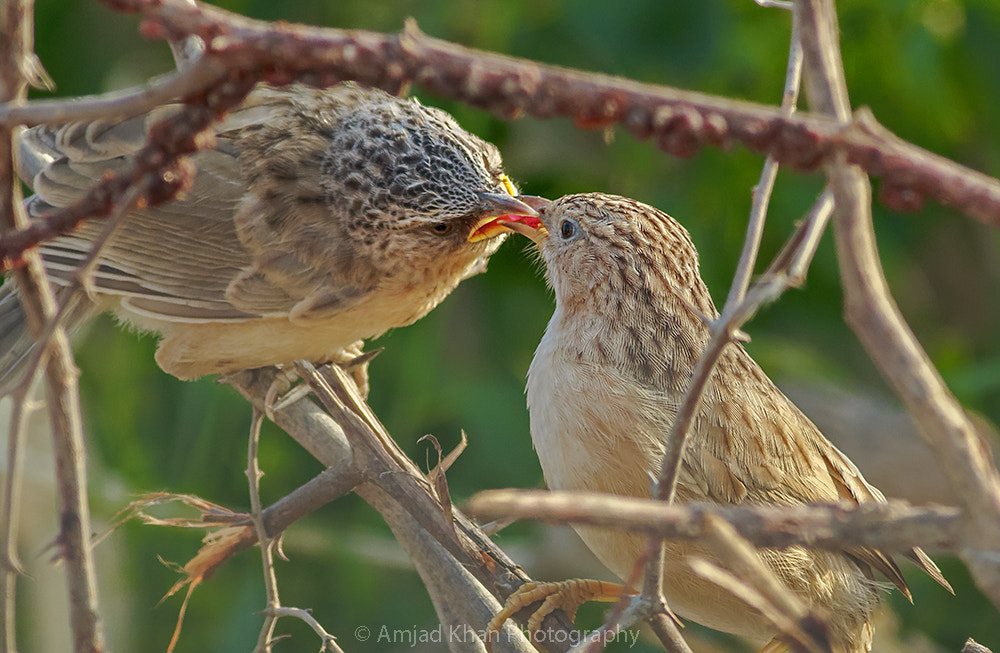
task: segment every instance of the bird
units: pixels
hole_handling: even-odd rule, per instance
[[[698,360],[711,338],[710,323],[719,316],[700,274],[698,254],[684,226],[656,208],[628,198],[598,193],[568,195],[548,204],[533,202],[541,217],[510,218],[505,224],[535,241],[556,306],[528,369],[526,391],[531,437],[549,489],[599,491],[615,495],[650,498],[651,479],[658,478],[665,442]],[[858,470],[771,381],[738,341],[725,347],[692,425],[676,488],[676,501],[724,504],[793,504],[846,501],[856,504],[886,501]],[[873,580],[873,569],[883,574],[909,598],[911,594],[896,563],[885,553],[860,546],[839,552],[795,547],[759,550],[762,559],[792,591],[828,620],[830,644],[837,653],[859,653],[871,649],[871,619],[885,583]],[[743,636],[770,651],[788,650],[773,628],[756,610],[695,573],[685,560],[690,556],[713,557],[695,542],[668,540],[665,545],[664,593],[668,606],[678,615],[717,630]],[[575,530],[600,561],[619,578],[629,579],[649,543],[646,535],[582,526]],[[618,586],[590,581],[527,585],[523,596],[513,595],[489,627],[496,632],[505,619],[528,604],[567,588],[582,595],[567,600],[567,613],[574,613],[582,599],[613,600],[621,594]],[[950,591],[938,567],[916,547],[907,556]],[[531,622],[537,626],[543,616],[535,613]]]
[[[190,190],[172,203],[130,211],[100,256],[87,302],[68,317],[71,328],[106,310],[133,329],[160,334],[155,360],[164,371],[183,380],[305,360],[319,363],[353,356],[362,341],[417,321],[444,299],[464,279],[482,271],[508,232],[495,218],[510,213],[534,214],[504,172],[498,148],[462,129],[450,114],[432,107],[348,82],[325,90],[298,84],[282,87],[260,85],[215,127],[216,146],[190,156],[198,171]],[[21,177],[35,192],[24,204],[32,219],[77,200],[104,175],[125,169],[143,144],[151,124],[183,109],[178,104],[123,119],[38,127],[23,131],[19,143]],[[13,282],[9,278],[0,289],[0,396],[20,383],[33,344]],[[92,221],[40,247],[46,271],[56,286],[67,286],[102,228],[101,221]]]

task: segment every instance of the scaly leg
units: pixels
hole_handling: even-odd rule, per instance
[[[542,601],[542,605],[532,614],[526,625],[531,641],[536,641],[535,635],[540,631],[542,622],[551,613],[561,608],[572,621],[575,617],[577,610],[581,604],[590,601],[598,601],[613,602],[618,600],[624,592],[624,586],[619,584],[587,579],[572,579],[560,582],[527,582],[507,598],[503,609],[489,621],[486,632],[490,635],[487,644],[488,651],[493,640],[494,634],[498,634],[506,621],[519,611],[533,603]]]

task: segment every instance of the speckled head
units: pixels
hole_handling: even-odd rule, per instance
[[[338,120],[323,161],[322,178],[331,212],[339,218],[346,234],[385,255],[419,253],[432,258],[465,249],[472,258],[492,253],[503,239],[495,237],[470,242],[470,236],[486,217],[511,212],[511,188],[504,175],[498,148],[461,129],[448,113],[411,101],[380,94],[344,113]]]

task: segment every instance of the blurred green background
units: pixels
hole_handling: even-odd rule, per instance
[[[743,0],[719,2],[496,0],[479,2],[339,0],[315,1],[233,0],[225,8],[255,17],[393,32],[411,15],[426,33],[477,48],[764,103],[779,102],[784,77],[790,16]],[[423,465],[429,450],[415,440],[432,432],[449,450],[466,430],[470,446],[449,473],[452,495],[459,501],[484,488],[541,486],[541,474],[530,443],[522,389],[526,370],[552,309],[552,299],[522,239],[511,239],[491,261],[489,273],[469,280],[427,318],[376,342],[387,349],[371,365],[371,405],[406,452]],[[134,494],[154,490],[186,491],[240,510],[246,509],[245,452],[249,408],[233,391],[208,379],[186,384],[162,373],[153,363],[154,340],[121,330],[104,317],[77,341],[95,517],[100,529]],[[868,105],[881,122],[907,140],[994,176],[1000,175],[1000,5],[993,0],[843,0],[837,4],[852,105]],[[689,229],[702,254],[702,274],[717,301],[724,298],[739,253],[751,196],[763,159],[747,152],[706,150],[689,160],[675,159],[626,135],[577,131],[567,120],[505,122],[416,89],[422,100],[454,112],[463,126],[500,146],[509,172],[524,192],[552,197],[572,192],[601,191],[631,196],[670,212]],[[905,215],[874,207],[881,255],[899,306],[954,392],[970,408],[1000,422],[1000,232],[930,202],[922,212]],[[289,529],[283,548],[292,561],[277,563],[283,603],[308,608],[348,651],[414,650],[409,644],[378,642],[379,629],[432,628],[436,621],[429,599],[377,514],[361,501],[348,496]],[[805,286],[763,311],[745,328],[754,340],[747,347],[773,378],[827,382],[864,395],[890,396],[887,388],[841,317],[841,296],[831,236],[825,237]],[[38,0],[36,50],[63,95],[99,92],[135,84],[172,67],[167,47],[137,37],[137,20],[83,0]],[[198,548],[198,533],[127,524],[98,547],[108,642],[116,651],[165,650],[180,605],[179,596],[157,603],[178,576],[158,559],[184,563]],[[249,652],[256,641],[263,599],[258,553],[252,550],[230,563],[192,596],[178,651]],[[942,565],[959,593],[954,599],[909,568],[917,605],[892,595],[902,635],[925,637],[943,650],[957,651],[969,635],[1000,651],[1000,617],[971,585],[961,564],[944,558]],[[37,536],[22,552],[31,575],[20,583],[22,652],[62,650],[66,622],[52,616],[63,598],[62,571],[51,567],[43,544],[56,533],[56,503],[42,490],[28,493]],[[520,523],[502,532],[498,540],[536,577],[593,572],[563,551],[565,533]],[[272,502],[320,471],[319,465],[276,428],[266,430],[262,444],[264,501]],[[762,250],[762,270],[822,187],[821,178],[781,173]],[[284,620],[277,631],[292,635],[276,651],[313,651],[319,646],[302,624]],[[693,628],[700,651],[716,645],[747,647]],[[559,567],[546,566],[537,551],[555,546]],[[584,612],[585,627],[596,626],[601,609]],[[41,456],[31,472],[44,477],[49,463]],[[365,643],[354,634],[360,625],[373,631]]]

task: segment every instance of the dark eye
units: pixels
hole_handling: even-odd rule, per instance
[[[559,225],[559,229],[560,237],[564,240],[569,240],[576,236],[578,232],[578,226],[576,222],[570,219],[564,218]]]
[[[446,235],[451,232],[453,227],[452,223],[448,222],[435,222],[431,228],[435,234],[440,235]]]

